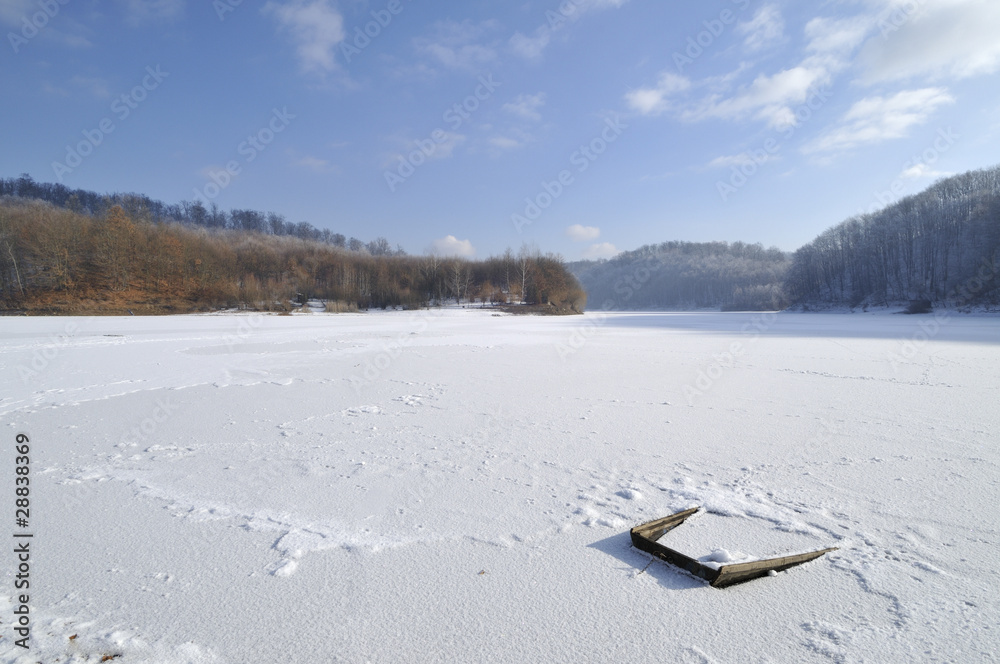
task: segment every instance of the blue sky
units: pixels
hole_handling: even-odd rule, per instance
[[[0,173],[99,191],[137,191],[168,202],[200,198],[223,207],[271,211],[367,241],[382,235],[414,254],[429,251],[483,257],[528,243],[571,259],[603,256],[664,240],[744,240],[793,250],[835,223],[919,190],[945,175],[1000,163],[1000,4],[994,0],[880,0],[772,1],[554,0],[537,2],[381,0],[0,0],[2,119]]]

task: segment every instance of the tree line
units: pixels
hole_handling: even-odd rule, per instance
[[[0,197],[0,309],[40,313],[166,313],[235,308],[285,311],[310,299],[327,300],[339,311],[391,307],[414,308],[448,301],[487,304],[524,303],[564,312],[582,312],[586,295],[558,257],[525,250],[477,261],[435,256],[422,257],[352,251],[345,247],[291,235],[198,226],[171,221],[156,221],[116,204],[100,214],[85,214],[40,200]]]
[[[907,197],[875,213],[855,216],[828,230],[795,252],[785,282],[787,291],[794,302],[803,306],[883,306],[916,301],[955,306],[1000,304],[1000,167],[970,172],[941,180],[919,194]]]
[[[1000,166],[950,177],[876,212],[855,216],[829,229],[791,255],[757,244],[716,242],[708,243],[671,242],[646,246],[605,261],[584,261],[568,265],[587,290],[592,308],[617,309],[644,308],[680,309],[719,308],[726,310],[777,310],[793,306],[804,309],[886,307],[908,304],[955,306],[1000,305]]]
[[[326,229],[318,229],[308,222],[290,222],[282,214],[246,209],[223,210],[213,202],[207,207],[200,201],[183,201],[177,204],[168,204],[138,193],[121,193],[103,194],[81,189],[71,189],[59,183],[39,183],[26,173],[17,178],[0,179],[0,197],[13,197],[46,201],[57,207],[96,217],[105,217],[113,206],[120,206],[131,219],[162,223],[175,222],[204,228],[237,230],[316,241],[357,252],[366,252],[376,256],[391,255],[405,255],[405,251],[398,245],[394,249],[385,237],[366,242]]]

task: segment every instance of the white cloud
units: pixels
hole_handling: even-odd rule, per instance
[[[466,141],[466,136],[453,132],[443,131],[441,141],[436,141],[434,151],[427,156],[428,160],[451,158],[456,148]]]
[[[758,51],[783,39],[785,23],[780,10],[776,5],[770,4],[760,8],[750,21],[741,23],[737,26],[737,32],[746,36],[744,44],[751,51]]]
[[[941,106],[954,103],[955,99],[944,88],[926,88],[900,92],[890,97],[870,97],[855,103],[841,121],[841,126],[825,134],[805,147],[805,153],[844,151],[861,145],[877,143],[906,136],[910,128],[924,123]]]
[[[53,85],[48,82],[42,82],[42,90],[47,94],[49,94],[64,97],[68,97],[72,94],[67,90]]]
[[[126,20],[129,24],[134,26],[163,19],[167,20],[179,17],[183,12],[185,5],[185,0],[119,0],[119,4],[123,5],[126,11]]]
[[[718,94],[702,102],[699,106],[686,110],[682,115],[683,119],[695,121],[711,118],[738,120],[748,116],[767,122],[770,127],[782,127],[796,124],[793,106],[805,103],[812,93],[831,82],[831,74],[826,65],[808,58],[802,65],[782,71],[772,76],[759,75],[749,87],[741,90],[731,97],[722,100]]]
[[[470,258],[474,256],[476,251],[469,240],[459,240],[453,235],[450,235],[433,241],[427,251],[431,254],[441,256],[453,256],[466,258]]]
[[[954,175],[953,173],[934,170],[924,163],[917,163],[917,164],[905,170],[901,173],[900,177],[904,179],[912,179],[937,178],[948,177]]]
[[[682,120],[694,122],[715,119],[731,121],[758,120],[776,129],[797,125],[796,109],[811,100],[812,96],[831,85],[835,75],[845,70],[850,64],[850,58],[874,26],[873,15],[842,18],[814,18],[805,25],[806,53],[799,62],[773,73],[758,73],[753,80],[736,85],[755,66],[745,61],[728,74],[697,80],[690,80],[667,71],[655,87],[638,89],[627,94],[626,101],[632,109],[646,115],[669,113]],[[746,35],[745,46],[752,50],[762,49],[779,40],[785,41],[785,22],[777,5],[769,4],[758,11],[751,20],[738,26],[738,31]],[[677,93],[695,89],[703,91],[700,99],[679,99]]]
[[[639,178],[639,182],[642,183],[664,181],[676,177],[678,173],[673,171],[667,171],[659,174],[651,175],[645,175]]]
[[[416,163],[420,161],[431,161],[451,158],[457,148],[468,139],[465,135],[442,130],[431,137],[422,137],[418,139],[406,138],[399,136],[389,137],[389,141],[395,145],[396,152],[389,154],[384,164],[386,168],[396,168],[401,160]]]
[[[1000,72],[1000,4],[994,0],[912,0],[908,3],[892,2],[879,20],[879,34],[873,35],[859,53],[859,63],[864,70],[862,80],[868,84],[925,77],[930,80],[959,79]],[[907,14],[909,5],[918,8]]]
[[[583,258],[586,260],[609,259],[621,253],[613,244],[605,242],[592,245],[583,254]]]
[[[529,60],[539,60],[552,39],[552,34],[566,25],[579,19],[584,15],[590,12],[622,7],[629,0],[574,0],[562,4],[558,10],[554,10],[547,15],[547,22],[535,29],[531,37],[519,31],[513,35],[508,42],[508,47],[514,54]]]
[[[606,9],[619,8],[628,2],[628,0],[575,0],[575,4],[578,10],[582,12],[598,11]]]
[[[419,52],[429,56],[448,68],[478,71],[483,66],[494,62],[497,58],[497,51],[493,45],[483,45],[477,42],[485,38],[499,27],[495,21],[486,21],[478,24],[468,20],[459,22],[449,20],[436,23],[432,37],[421,37],[414,40],[414,44]]]
[[[291,158],[294,165],[299,166],[319,174],[338,173],[339,169],[327,160],[307,154],[301,155],[289,149],[288,153]]]
[[[513,101],[503,105],[503,110],[526,120],[535,122],[540,121],[542,117],[538,110],[545,105],[545,94],[541,92],[534,95],[520,95]]]
[[[489,144],[500,151],[507,151],[517,149],[523,146],[524,143],[514,138],[503,136],[497,136],[489,139]]]
[[[584,242],[593,241],[600,237],[601,232],[599,228],[595,227],[584,226],[579,224],[575,224],[566,229],[566,235],[575,241]]]
[[[102,98],[109,97],[110,93],[107,81],[99,78],[90,78],[77,75],[71,79],[71,83],[75,86],[86,90],[96,97]]]
[[[690,80],[671,72],[663,72],[656,86],[652,88],[643,88],[628,92],[625,97],[627,102],[632,109],[643,115],[655,115],[670,109],[671,105],[669,98],[676,93],[688,90],[691,86]]]
[[[811,20],[805,27],[805,35],[809,39],[808,50],[815,52],[848,55],[858,47],[875,25],[870,16],[858,16],[844,19],[834,19],[819,17]]]
[[[64,32],[52,26],[53,20],[46,24],[44,30],[45,39],[60,42],[64,45],[75,48],[88,47],[92,46],[91,42],[83,35],[89,32],[88,28],[62,12],[59,16],[59,24],[69,32]],[[35,14],[42,10],[37,1],[29,0],[0,0],[0,24],[6,24],[18,29],[12,34],[18,34],[23,27],[25,20],[31,21]]]
[[[708,168],[730,168],[734,166],[742,166],[750,164],[755,164],[759,166],[777,159],[776,155],[765,153],[755,158],[748,153],[740,153],[742,154],[721,156],[714,159],[708,164]]]
[[[536,32],[534,36],[529,37],[519,32],[514,34],[508,42],[508,44],[512,52],[521,57],[528,60],[538,60],[543,54],[545,49],[549,44],[551,40],[551,32],[546,28],[539,28]]]
[[[338,68],[334,50],[345,38],[344,23],[342,15],[331,6],[329,0],[292,0],[286,3],[269,2],[263,7],[262,12],[274,16],[281,30],[289,34],[295,44],[301,67],[305,72],[329,72]]]

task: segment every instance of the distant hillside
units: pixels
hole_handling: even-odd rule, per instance
[[[918,195],[908,197],[878,212],[852,218],[826,231],[810,243],[796,251],[786,279],[785,287],[793,302],[804,307],[847,306],[851,307],[884,306],[919,300],[946,306],[1000,305],[1000,167],[963,174],[940,181]]]
[[[591,309],[621,310],[651,308],[674,310],[715,307],[725,310],[774,310],[792,306],[802,309],[885,307],[916,303],[949,307],[1000,306],[1000,166],[945,179],[876,213],[855,217],[829,229],[790,256],[775,248],[765,249],[759,244],[670,242],[646,246],[605,261],[582,261],[567,265],[587,291]]]
[[[393,249],[388,240],[381,237],[366,243],[354,237],[349,238],[328,229],[318,229],[308,222],[289,222],[282,214],[246,209],[223,210],[213,202],[207,206],[201,201],[184,201],[171,205],[139,193],[121,193],[103,194],[81,189],[70,189],[62,184],[37,182],[29,175],[24,174],[17,178],[0,179],[0,198],[6,197],[45,201],[56,207],[95,217],[105,217],[113,206],[120,206],[131,219],[159,223],[174,222],[211,229],[226,229],[317,241],[358,252],[365,252],[375,255],[405,255],[400,247]]]
[[[708,243],[666,242],[659,245],[648,245],[637,250],[623,253],[610,260],[577,262],[566,265],[587,291],[590,309],[620,310],[652,308],[674,310],[705,308],[720,308],[724,310],[778,310],[788,305],[782,284],[790,258],[778,248],[765,249],[761,244],[716,242]]]

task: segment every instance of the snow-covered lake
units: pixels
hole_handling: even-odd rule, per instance
[[[479,309],[349,315],[246,316],[217,315],[158,318],[6,318],[0,324],[3,495],[8,496],[0,598],[0,661],[99,662],[233,662],[993,662],[1000,658],[1000,471],[1000,318],[987,316],[644,314],[551,318],[497,316]],[[697,504],[707,509],[664,540],[695,557],[761,556],[836,546],[840,550],[778,575],[719,591],[630,547],[629,527]],[[14,440],[19,432],[31,439],[31,651],[13,645]]]

